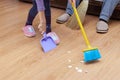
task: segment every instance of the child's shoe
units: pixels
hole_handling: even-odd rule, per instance
[[[60,39],[59,38],[55,32],[50,32],[46,35],[50,37],[51,37],[56,44],[59,44],[60,43]]]
[[[28,25],[24,27],[23,28],[24,35],[28,37],[32,37],[36,35],[35,31],[32,25]]]

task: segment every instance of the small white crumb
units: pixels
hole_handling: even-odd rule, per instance
[[[82,72],[82,69],[78,68],[80,67],[76,67],[74,68],[78,71],[76,72]]]
[[[69,64],[68,68],[72,68],[71,64],[70,66]]]
[[[80,63],[84,63],[84,61],[80,61]]]
[[[71,53],[71,51],[67,51],[67,53]]]
[[[82,72],[82,69],[78,69],[77,72]]]
[[[80,68],[76,67],[74,68],[77,70]]]
[[[86,73],[88,73],[87,69],[85,72]]]
[[[70,58],[69,60],[68,58],[68,62],[71,62]]]

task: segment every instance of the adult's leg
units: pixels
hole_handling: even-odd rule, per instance
[[[103,4],[102,9],[100,15],[100,17],[98,18],[105,20],[107,22],[108,22],[115,8],[119,2],[120,0],[103,0]]]
[[[66,13],[70,15],[70,17],[73,13],[73,10],[70,2],[69,1],[69,0],[68,1],[66,11]],[[81,0],[76,0],[76,7],[78,7],[80,3]]]
[[[69,1],[69,0],[68,1],[66,9],[66,12],[56,19],[56,22],[59,23],[65,23],[67,20],[68,22],[68,20],[73,13],[73,10],[71,5]],[[79,5],[81,0],[77,0],[76,3],[76,7],[78,7],[78,5]]]
[[[108,26],[108,22],[115,8],[119,2],[120,0],[103,0],[103,4],[102,9],[100,14],[99,21],[97,24],[96,31],[99,33],[104,33],[108,32],[109,27]]]

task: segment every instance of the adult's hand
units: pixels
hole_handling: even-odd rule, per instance
[[[73,2],[76,7],[76,0],[69,0],[70,4],[71,3]]]

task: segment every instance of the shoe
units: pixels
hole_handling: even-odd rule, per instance
[[[28,37],[32,37],[36,35],[35,31],[32,25],[28,25],[24,27],[23,28],[24,35]]]
[[[60,43],[60,39],[59,38],[55,32],[49,32],[47,35],[47,37],[51,37],[55,43],[56,44],[58,45]]]
[[[100,20],[97,24],[97,25],[96,29],[97,33],[107,33],[108,32],[108,28],[109,28],[107,23],[104,21]]]
[[[67,22],[70,17],[70,15],[66,13],[64,13],[64,14],[57,18],[56,21],[57,23],[62,24],[66,22]]]

